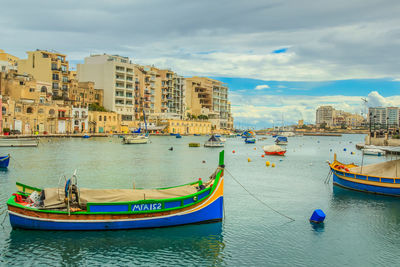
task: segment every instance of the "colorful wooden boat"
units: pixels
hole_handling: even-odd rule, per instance
[[[400,160],[396,160],[362,166],[358,166],[354,164],[344,164],[336,160],[336,155],[335,153],[333,163],[330,163],[330,168],[333,174],[333,184],[345,188],[353,190],[385,195],[396,196],[400,196],[400,178],[398,174],[400,173]]]
[[[201,180],[181,186],[149,190],[137,189],[113,189],[99,190],[77,188],[75,175],[66,182],[65,188],[55,188],[41,189],[17,183],[18,192],[12,195],[7,203],[10,221],[13,228],[19,228],[41,230],[106,230],[152,228],[219,221],[223,219],[224,151],[219,154],[219,166],[204,184]],[[28,198],[34,199],[33,204],[28,202]]]
[[[6,155],[8,156],[1,156],[0,159],[0,168],[8,168],[9,165],[10,155]]]
[[[225,143],[219,138],[214,135],[213,135],[204,143],[204,147],[224,147]]]

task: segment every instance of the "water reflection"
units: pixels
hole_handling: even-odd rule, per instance
[[[222,234],[222,222],[206,224],[154,229],[122,231],[69,232],[63,231],[31,231],[18,229],[11,231],[8,241],[8,247],[3,254],[7,263],[13,263],[16,259],[22,265],[22,255],[26,255],[28,251],[40,257],[34,260],[25,258],[26,263],[44,263],[49,259],[58,259],[62,265],[76,264],[77,265],[103,262],[113,263],[113,258],[118,258],[120,264],[154,264],[161,262],[164,256],[169,261],[174,260],[180,264],[198,262],[209,266],[220,265],[222,261],[220,255],[225,246]]]

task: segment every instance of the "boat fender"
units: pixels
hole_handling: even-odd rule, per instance
[[[266,155],[262,154],[261,157],[264,158],[265,156]]]
[[[345,171],[348,172],[349,172],[349,169],[348,168],[344,168]]]
[[[251,162],[251,160],[252,159],[248,158],[248,162]]]
[[[275,164],[273,163],[272,162],[271,167],[275,167]]]
[[[234,155],[235,151],[235,150],[233,150],[232,152]]]
[[[267,168],[268,167],[270,166],[270,162],[268,160],[266,163]]]
[[[343,151],[347,151],[346,147],[345,149],[344,147]]]

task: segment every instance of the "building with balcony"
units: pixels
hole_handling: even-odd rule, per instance
[[[223,83],[217,80],[204,77],[192,77],[185,79],[186,87],[186,94],[185,98],[186,104],[186,112],[191,115],[197,116],[204,115],[211,121],[215,130],[224,129],[233,129],[233,119],[231,114],[230,105],[228,102],[228,87]]]
[[[135,66],[129,58],[116,55],[110,55],[104,54],[102,55],[92,55],[84,59],[84,64],[77,64],[77,78],[79,82],[94,82],[94,89],[103,89],[103,104],[106,109],[113,111],[121,115],[121,120],[129,124],[135,119],[135,75],[134,70]]]
[[[34,51],[27,51],[28,58],[18,60],[18,74],[29,74],[33,76],[37,81],[47,82],[52,84],[51,92],[48,92],[53,94],[54,98],[68,97],[68,90],[70,85],[69,74],[69,64],[66,59],[66,55],[59,53],[42,50],[38,50]]]
[[[325,123],[327,127],[331,127],[333,126],[334,108],[331,106],[320,106],[316,111],[316,124],[318,127],[322,124]]]
[[[10,54],[6,53],[4,50],[0,49],[0,72],[7,72],[11,70],[17,70],[17,65],[19,58]]]
[[[75,107],[76,106],[85,107],[89,107],[90,104],[94,104],[94,103],[100,106],[103,106],[103,96],[104,94],[103,89],[95,89],[94,86],[94,82],[79,82],[75,80],[74,79],[71,83],[71,87],[69,91],[69,99]]]

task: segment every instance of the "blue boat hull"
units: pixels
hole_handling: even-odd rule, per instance
[[[0,157],[0,168],[8,168],[9,164],[10,156],[8,155],[6,156]]]
[[[72,222],[66,221],[59,221],[42,219],[20,215],[11,211],[9,212],[10,222],[13,228],[20,228],[38,230],[116,230],[131,229],[152,228],[176,226],[180,225],[211,222],[216,221],[221,221],[223,217],[223,196],[220,197],[207,206],[197,211],[190,213],[167,216],[156,218],[130,220],[128,219],[122,220],[106,221],[106,220],[97,222],[91,221],[76,221]]]
[[[335,174],[335,172],[333,172],[333,183],[334,185],[353,190],[371,193],[378,194],[393,196],[400,196],[400,188],[392,188],[388,187],[371,185],[353,182],[348,180],[343,179]]]

